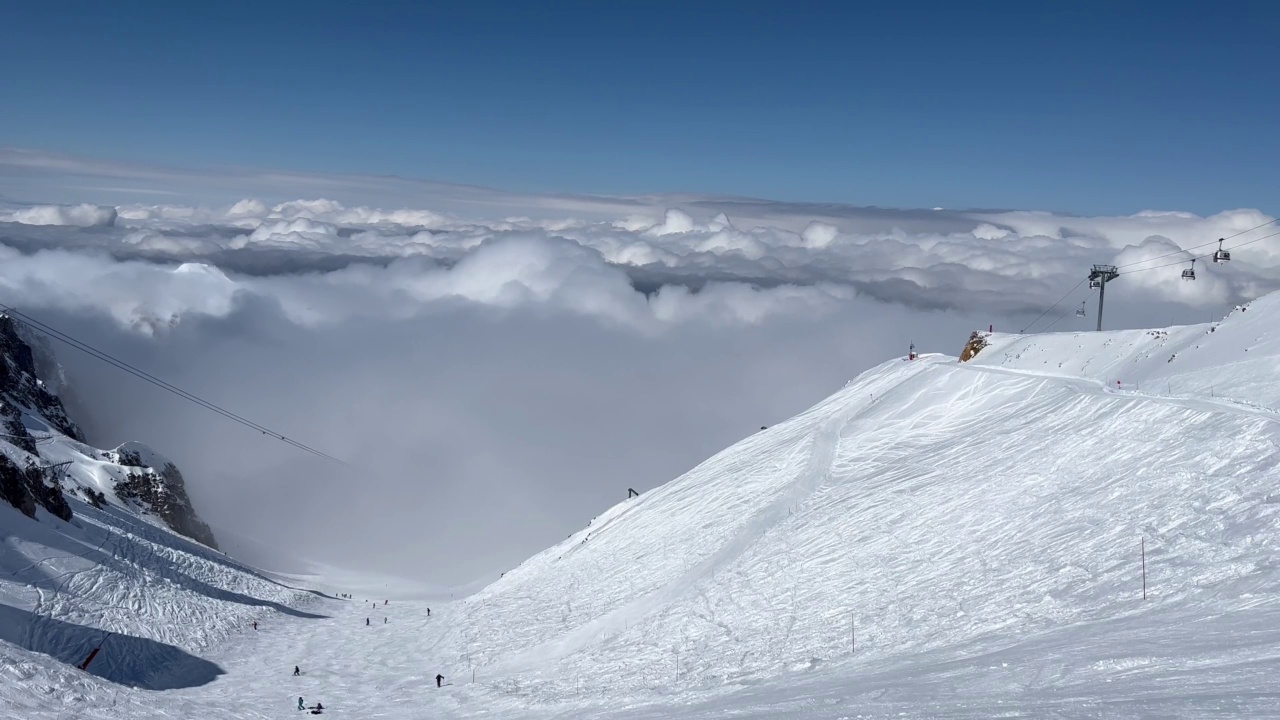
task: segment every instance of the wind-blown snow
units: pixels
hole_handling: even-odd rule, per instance
[[[191,583],[152,581],[155,564],[187,569],[213,587],[236,581],[245,596],[297,599],[245,569],[214,562],[152,533],[153,552],[142,560],[118,518],[86,513],[79,529],[33,522],[1,508],[12,578],[0,577],[0,596],[9,607],[93,627],[112,622],[210,660],[225,674],[159,694],[102,683],[8,644],[0,643],[11,670],[2,697],[38,720],[70,710],[82,717],[144,718],[216,710],[229,719],[286,715],[299,695],[340,717],[846,718],[851,717],[1257,717],[1280,713],[1280,607],[1274,526],[1280,517],[1274,486],[1280,477],[1280,296],[1268,296],[1214,324],[1150,331],[1022,336],[995,334],[972,362],[939,355],[886,361],[802,414],[750,436],[662,487],[606,509],[586,527],[465,598],[413,600],[367,581],[352,603],[316,602],[326,619],[306,619],[272,605],[225,616],[212,605],[187,606]],[[109,576],[158,627],[112,616],[95,604]],[[264,632],[229,635],[250,616],[264,619]],[[43,578],[61,588],[53,605],[35,583]],[[107,555],[80,556],[102,539]],[[451,683],[438,691],[431,680],[438,671]]]

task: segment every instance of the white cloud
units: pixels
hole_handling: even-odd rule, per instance
[[[117,218],[117,210],[113,207],[106,207],[88,204],[80,204],[70,206],[42,205],[12,210],[7,217],[8,221],[30,225],[48,225],[89,227],[114,225]]]
[[[802,237],[807,247],[818,249],[827,247],[835,240],[839,233],[839,229],[833,225],[817,221],[811,221],[802,233]]]
[[[135,196],[99,211],[100,197],[48,197],[67,205],[0,206],[0,298],[68,326],[150,370],[324,450],[354,457],[366,470],[358,482],[304,463],[194,412],[189,414],[83,360],[74,360],[98,420],[103,446],[138,437],[176,457],[215,520],[283,544],[298,536],[336,556],[388,553],[461,538],[476,550],[463,559],[422,555],[415,562],[461,574],[516,560],[530,548],[576,528],[625,486],[652,487],[756,427],[800,409],[872,363],[903,352],[912,339],[921,350],[955,352],[973,327],[1021,329],[1081,280],[1095,262],[1127,266],[1108,292],[1108,327],[1200,321],[1234,303],[1280,287],[1280,238],[1240,247],[1229,265],[1200,267],[1195,283],[1178,278],[1191,249],[1272,219],[1257,210],[1231,210],[1208,217],[1164,212],[1085,218],[1027,211],[975,214],[949,210],[893,210],[686,196],[619,197],[527,196],[437,183],[237,170],[203,174],[0,151],[4,172],[65,193],[67,174],[113,180],[112,187],[158,185],[188,194],[159,205]],[[1042,321],[1059,329],[1084,328],[1071,311],[1090,294],[1082,287]],[[350,523],[350,547],[325,542],[324,524]],[[428,514],[426,523],[400,517],[402,505]],[[1228,247],[1280,229],[1278,225],[1228,241]],[[310,518],[294,520],[299,496]]]
[[[673,208],[666,211],[664,221],[648,229],[645,234],[656,236],[662,236],[683,233],[688,233],[694,230],[695,225],[693,219],[688,213],[678,209]]]
[[[855,212],[848,218],[794,219],[790,205],[754,213],[769,216],[773,224],[732,222],[717,202],[688,200],[687,208],[661,208],[662,223],[631,217],[594,221],[511,216],[491,222],[437,212],[429,208],[388,210],[325,199],[303,199],[274,204],[243,198],[227,206],[132,205],[121,207],[114,227],[101,225],[92,237],[77,235],[74,226],[61,235],[20,236],[35,247],[92,248],[126,258],[212,262],[256,275],[284,272],[331,271],[358,261],[384,265],[402,257],[432,261],[436,294],[417,292],[416,298],[455,296],[478,302],[506,303],[523,286],[529,301],[545,302],[557,295],[545,291],[545,278],[506,278],[514,284],[498,293],[492,281],[478,282],[471,268],[480,265],[496,279],[508,268],[489,265],[498,248],[518,246],[529,262],[537,262],[547,248],[576,249],[559,261],[591,276],[607,265],[624,270],[614,278],[651,288],[674,284],[697,289],[710,282],[744,282],[766,295],[770,286],[836,284],[891,302],[966,310],[1016,311],[1048,306],[1083,277],[1093,263],[1118,263],[1133,276],[1128,286],[1152,299],[1209,307],[1243,300],[1278,284],[1280,257],[1276,243],[1242,245],[1231,265],[1203,268],[1202,283],[1179,285],[1180,268],[1165,268],[1149,258],[1182,248],[1194,248],[1269,221],[1270,217],[1253,210],[1226,211],[1205,219],[1187,213],[1149,212],[1127,217],[1080,218],[1024,211],[946,219],[946,231],[916,228],[914,216],[904,213],[896,224],[868,231],[869,220]],[[51,206],[10,210],[10,216],[68,219],[71,209]],[[80,205],[73,216],[86,221],[112,216],[111,209]],[[1264,230],[1233,242],[1259,237]]]

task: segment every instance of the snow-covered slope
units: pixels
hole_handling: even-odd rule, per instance
[[[1143,624],[1159,619],[1247,618],[1276,602],[1277,456],[1280,380],[1280,298],[1272,295],[1216,324],[1169,330],[990,338],[990,345],[968,364],[939,355],[884,363],[804,414],[743,441],[662,488],[613,507],[580,533],[531,559],[467,602],[446,643],[458,664],[474,663],[494,675],[532,674],[541,680],[526,692],[554,696],[562,682],[642,692],[677,682],[683,687],[718,688],[846,662],[848,671],[984,642],[1030,642],[1096,623]],[[1106,680],[1129,653],[1125,647],[1100,645],[1090,663],[1068,668],[1045,657],[1051,671],[1034,682]],[[1141,603],[1141,543],[1146,545],[1151,599]],[[1236,659],[1280,654],[1280,645],[1242,650]],[[857,631],[858,655],[850,658],[853,632]]]
[[[283,604],[310,600],[315,596],[283,585],[222,555],[188,499],[182,477],[174,464],[141,443],[127,443],[109,452],[88,446],[49,385],[35,375],[40,364],[57,373],[53,358],[37,356],[19,324],[0,314],[0,500],[0,565],[0,657],[6,670],[20,677],[29,669],[66,663],[79,666],[96,646],[103,649],[88,667],[88,673],[124,685],[156,689],[204,684],[218,676],[222,670],[197,655],[259,617],[299,612]],[[86,681],[57,668],[55,674],[80,687]]]
[[[1164,330],[1025,336],[997,335],[968,363],[942,354],[886,361],[801,415],[746,438],[668,484],[608,509],[583,529],[464,599],[424,601],[367,602],[321,604],[328,619],[305,619],[285,607],[299,596],[198,546],[175,548],[167,530],[146,560],[82,559],[84,548],[129,538],[133,521],[118,508],[75,510],[84,532],[63,568],[56,559],[34,564],[0,587],[34,624],[71,617],[83,628],[115,621],[113,605],[153,614],[155,627],[128,626],[141,638],[150,632],[186,653],[170,663],[188,669],[151,678],[143,666],[127,670],[165,693],[107,685],[41,660],[22,682],[56,686],[58,701],[90,717],[180,717],[212,706],[217,717],[253,718],[289,715],[298,695],[321,699],[337,717],[453,717],[802,718],[895,717],[1255,717],[1280,715],[1280,587],[1276,540],[1280,513],[1280,297],[1266,297],[1216,324]],[[158,557],[168,558],[206,585],[281,604],[235,614],[224,596],[176,615],[143,599],[160,589],[182,600],[202,593],[182,579],[129,580]],[[230,627],[257,611],[273,612],[270,635],[228,642]],[[32,521],[1,507],[0,519],[23,523],[14,535],[53,556],[64,539],[34,535]],[[102,588],[116,582],[148,590],[94,604]],[[17,695],[34,719],[48,717],[34,692]],[[45,588],[23,582],[64,583],[52,600]],[[200,659],[226,673],[201,684],[209,672]],[[293,662],[305,665],[302,678],[286,677]],[[436,691],[432,679],[438,671],[452,684]]]
[[[1135,330],[1100,333],[1065,333],[1023,336],[998,334],[989,337],[989,344],[972,363],[991,368],[1006,368],[1028,373],[1091,379],[1121,389],[1151,394],[1216,398],[1261,408],[1280,408],[1280,368],[1276,367],[1280,352],[1280,295],[1272,294],[1238,307],[1219,323],[1152,330]]]

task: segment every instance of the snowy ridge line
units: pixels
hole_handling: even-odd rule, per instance
[[[957,363],[956,367],[972,371],[1053,380],[1058,381],[1081,392],[1094,392],[1120,398],[1172,403],[1191,409],[1245,414],[1280,423],[1280,412],[1275,409],[1230,398],[1208,398],[1158,394],[1128,390],[1117,390],[1106,382],[1089,378],[991,366],[971,365],[964,363]]]

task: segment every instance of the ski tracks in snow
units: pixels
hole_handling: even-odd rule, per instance
[[[700,582],[734,563],[758,541],[781,523],[785,522],[792,511],[830,479],[841,437],[851,424],[885,397],[905,386],[909,380],[925,370],[922,363],[917,372],[890,375],[893,384],[879,395],[853,402],[847,398],[835,405],[835,413],[820,421],[813,432],[809,451],[803,468],[772,501],[759,510],[719,549],[660,588],[600,616],[556,638],[509,655],[487,666],[487,674],[509,674],[531,669],[538,665],[566,657],[582,650],[607,637],[610,630],[633,626],[653,612],[694,591]],[[926,392],[921,388],[916,395]]]

